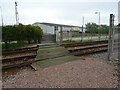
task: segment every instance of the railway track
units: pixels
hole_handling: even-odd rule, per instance
[[[37,46],[31,46],[33,47],[28,47],[19,49],[4,51],[2,53],[2,69],[6,69],[15,67],[19,67],[27,65],[29,65],[34,62],[38,61],[40,60],[35,60],[36,56],[37,56],[37,52],[39,47]],[[76,56],[88,54],[100,52],[104,52],[107,51],[108,45],[108,41],[96,41],[92,42],[79,43],[71,44],[65,44],[61,46],[63,46],[72,54]],[[117,44],[119,43],[114,43],[119,47],[120,45]]]
[[[6,69],[15,67],[19,67],[27,65],[29,65],[33,62],[35,61],[35,56],[36,58],[37,52],[39,47],[37,46],[31,46],[33,47],[29,47],[18,49],[12,50],[2,51],[2,69]]]
[[[78,43],[70,44],[62,44],[62,46],[64,46],[66,48],[72,47],[83,46],[93,45],[98,44],[103,44],[108,43],[108,40],[105,40],[101,41],[97,41],[85,42]]]
[[[69,52],[72,52],[70,53],[76,56],[88,54],[100,52],[106,52],[108,48],[108,41],[95,41],[93,42],[80,43],[74,44],[66,44],[65,47]],[[119,43],[115,43],[115,45],[114,43],[115,47],[113,48],[119,48],[119,45],[117,44],[119,44],[120,44],[120,43]],[[117,47],[116,45],[118,45]]]

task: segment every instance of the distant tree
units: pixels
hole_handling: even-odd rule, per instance
[[[19,25],[24,25],[21,23],[19,23]]]
[[[105,25],[100,25],[99,32],[100,30],[100,34],[108,34],[109,30],[109,26]]]
[[[7,34],[8,32],[6,27],[4,26],[3,25],[2,32],[2,41],[6,43],[6,45],[8,41],[8,37]]]
[[[86,32],[91,34],[91,36],[93,36],[95,34],[99,34],[101,38],[101,34],[106,34],[107,35],[109,31],[109,26],[105,25],[100,25],[100,26],[95,23],[87,23],[86,26]],[[91,37],[91,38],[92,38],[92,37]]]
[[[42,29],[38,26],[26,25],[25,28],[25,33],[26,41],[27,39],[28,43],[31,43],[31,40],[34,40],[36,43],[38,40],[39,44],[42,37],[43,33]]]
[[[98,32],[98,25],[95,23],[87,23],[86,25],[86,29],[87,31],[85,32],[88,32],[92,34],[93,36],[93,34],[97,34]]]
[[[15,28],[16,27],[12,26],[8,25],[10,26],[3,26],[2,31],[2,41],[6,43],[11,41],[15,41],[16,39],[15,32]]]
[[[6,26],[3,26],[2,33],[2,41],[6,43],[7,45],[8,42],[15,41],[19,41],[17,42],[22,41],[28,41],[28,42],[30,45],[31,41],[35,40],[33,41],[38,41],[40,44],[40,41],[42,37],[43,33],[42,29],[38,26],[26,25],[19,24],[20,25],[9,26],[11,25]]]
[[[39,42],[37,43],[41,43],[41,40],[43,33],[42,29],[38,26],[34,26],[35,36],[35,38],[33,38]]]
[[[109,28],[107,25],[102,25],[98,26],[97,24],[93,23],[90,23],[86,24],[86,27],[87,31],[85,32],[88,32],[92,34],[93,33],[97,34],[98,33],[104,34],[108,34]]]
[[[25,28],[25,38],[28,42],[30,45],[31,41],[32,40],[34,39],[34,30],[33,32],[34,28],[30,25],[26,25]]]
[[[21,24],[13,26],[16,28],[16,32],[14,33],[16,36],[16,40],[18,41],[22,41],[26,40],[25,35],[25,26]]]

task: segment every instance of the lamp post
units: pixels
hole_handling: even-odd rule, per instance
[[[100,29],[99,31],[100,27],[100,12],[95,12],[96,15],[97,13],[99,17],[98,20],[98,26],[99,24],[98,31],[98,38],[100,42]]]

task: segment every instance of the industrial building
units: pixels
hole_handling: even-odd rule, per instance
[[[43,23],[37,22],[32,25],[39,26],[43,29],[44,36],[48,35],[46,36],[50,35],[48,36],[53,35],[55,35],[55,39],[56,37],[55,41],[69,40],[69,39],[73,37],[71,36],[80,35],[78,34],[82,33],[82,27],[79,26],[69,25],[58,24],[52,23]],[[85,32],[85,28],[84,27],[83,32]],[[50,37],[47,37],[45,38],[50,39]]]

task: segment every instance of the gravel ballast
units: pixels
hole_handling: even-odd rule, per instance
[[[46,68],[40,68],[36,71],[32,70],[34,69],[29,69],[27,68],[22,70],[16,74],[12,77],[9,76],[9,78],[3,79],[3,88],[113,88],[117,87],[118,84],[117,79],[118,79],[116,75],[115,76],[116,72],[114,69],[114,66],[105,62],[106,61],[99,60],[95,60],[97,59],[91,56],[84,56],[82,59],[65,63],[60,65],[53,66]]]

